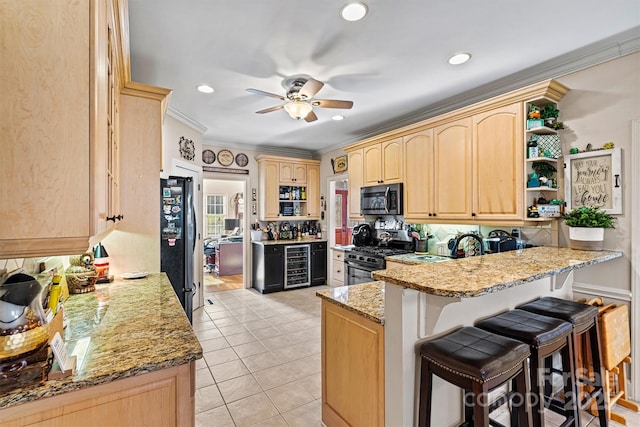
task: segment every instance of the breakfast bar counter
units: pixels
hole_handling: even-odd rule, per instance
[[[373,279],[384,281],[385,391],[385,426],[411,426],[417,423],[419,371],[419,347],[426,339],[443,335],[461,327],[473,325],[476,321],[505,311],[543,296],[550,296],[573,300],[573,271],[582,268],[592,269],[607,268],[605,262],[622,257],[622,251],[579,251],[566,248],[548,247],[537,247],[520,250],[418,265],[409,265],[372,272]],[[460,390],[442,380],[434,378],[432,404],[435,409],[432,420],[437,425],[459,425],[463,420],[463,407]]]
[[[36,385],[4,392],[0,401],[0,425],[10,420],[21,420],[9,425],[18,425],[29,420],[53,420],[59,416],[73,425],[73,420],[84,419],[86,425],[96,425],[107,422],[116,425],[120,419],[126,424],[132,421],[119,406],[135,405],[136,419],[150,420],[169,415],[176,421],[175,425],[193,424],[193,397],[195,361],[203,356],[201,347],[165,273],[155,273],[136,280],[117,280],[110,284],[96,285],[96,291],[70,296],[63,306],[68,325],[64,336],[68,352],[72,352],[76,346],[87,349],[80,352],[75,374],[61,379],[49,380],[43,385]],[[96,414],[102,414],[106,408],[117,411],[109,419],[91,418]],[[152,405],[151,413],[145,413],[144,407]]]

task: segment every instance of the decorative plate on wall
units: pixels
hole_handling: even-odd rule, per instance
[[[235,157],[235,161],[238,166],[243,167],[247,166],[248,162],[248,158],[244,153],[240,153]]]
[[[218,162],[223,166],[229,166],[233,163],[234,159],[234,156],[232,152],[226,149],[223,149],[218,152],[217,156],[218,158]]]
[[[211,164],[215,162],[216,156],[214,152],[211,150],[207,149],[202,151],[202,161],[206,164]]]

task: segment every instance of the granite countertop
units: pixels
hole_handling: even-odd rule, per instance
[[[415,258],[420,255],[417,253],[407,253],[409,254],[394,255],[385,257],[385,260],[399,263],[409,265],[423,265],[430,262],[435,262],[433,261],[426,261]],[[423,254],[423,255],[435,258],[443,258],[443,261],[448,261],[452,259],[450,258],[437,255],[427,254]]]
[[[452,260],[447,262],[428,263],[419,265],[408,265],[404,268],[396,268],[372,272],[373,279],[435,295],[458,298],[480,296],[554,275],[621,257],[622,251],[583,251],[566,248],[548,247],[536,247],[527,249]]]
[[[202,358],[202,349],[166,275],[162,273],[153,273],[144,278],[133,280],[115,280],[112,284],[96,285],[96,291],[84,294],[73,295],[65,302],[64,309],[68,324],[64,336],[68,352],[72,352],[78,340],[90,338],[87,351],[82,364],[78,366],[74,375],[58,380],[49,380],[43,385],[15,389],[3,394],[0,400],[0,409],[125,378],[184,364]]]
[[[344,252],[352,250],[355,246],[353,245],[336,245],[330,248],[333,250],[340,251]]]
[[[269,245],[288,245],[303,244],[307,244],[317,242],[327,242],[327,239],[319,239],[307,237],[308,238],[303,238],[299,240],[288,239],[280,240],[282,239],[276,240],[269,240],[253,241],[253,243],[261,244],[266,246]]]
[[[348,286],[344,286],[317,291],[316,295],[329,302],[335,304],[375,322],[384,325],[384,282],[379,281],[365,283]]]

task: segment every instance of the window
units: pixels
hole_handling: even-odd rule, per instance
[[[219,235],[223,234],[224,228],[224,221],[226,214],[226,196],[219,194],[211,194],[206,196],[206,206],[205,210],[206,226],[206,232],[207,236],[214,235]]]

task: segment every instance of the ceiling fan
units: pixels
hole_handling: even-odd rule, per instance
[[[283,109],[294,119],[303,119],[307,122],[311,122],[317,120],[317,116],[313,111],[313,107],[347,109],[351,109],[353,105],[353,101],[318,99],[312,99],[325,84],[306,75],[300,75],[285,79],[282,84],[287,91],[286,96],[283,96],[251,88],[247,89],[249,93],[277,98],[283,101],[287,101],[285,104],[257,111],[258,115]]]

